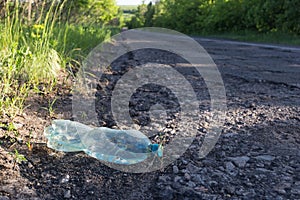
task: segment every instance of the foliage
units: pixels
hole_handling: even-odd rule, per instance
[[[149,4],[148,6],[142,5],[140,7],[129,25],[130,28],[145,26],[157,26],[174,29],[186,33],[202,33],[229,32],[245,30],[261,32],[265,33],[270,32],[286,32],[300,35],[300,10],[298,9],[300,6],[300,1],[296,0],[266,0],[264,1],[258,0],[183,0],[159,0],[154,6]]]
[[[21,16],[23,15],[21,6],[18,2],[20,1],[15,1],[14,4],[6,4],[6,15],[0,36],[0,67],[0,92],[1,90],[0,99],[1,101],[0,106],[2,113],[7,109],[9,113],[13,113],[16,108],[21,108],[28,94],[28,90],[31,88],[37,88],[40,82],[47,84],[50,89],[55,82],[57,76],[62,67],[62,59],[58,52],[53,47],[52,39],[54,26],[56,22],[58,14],[64,4],[57,5],[53,3],[46,14],[44,19],[37,24],[31,25],[23,25],[27,21]]]
[[[145,14],[147,11],[147,6],[144,4],[140,4],[142,5],[139,5],[135,13],[135,15],[136,16],[132,17],[131,21],[127,22],[127,27],[131,29],[131,28],[135,28],[142,27],[145,25]]]
[[[69,0],[62,1],[32,0],[36,3],[32,5],[32,11],[28,12],[28,2],[22,3],[15,1],[1,1],[4,8],[0,7],[1,14],[0,25],[1,30],[0,35],[0,115],[7,115],[13,118],[18,112],[22,112],[26,98],[33,92],[40,94],[46,94],[52,91],[60,74],[67,69],[75,67],[79,67],[80,63],[92,48],[110,36],[110,34],[118,32],[119,28],[104,27],[103,24],[108,23],[112,19],[113,13],[105,14],[97,13],[102,16],[96,19],[101,23],[88,26],[88,22],[80,24],[68,23],[68,18],[65,14],[66,8],[71,5]],[[98,1],[98,6],[109,7],[115,7],[106,2]]]
[[[119,13],[119,9],[116,4],[114,0],[67,0],[68,2],[64,12],[66,13],[70,12],[70,16],[69,21],[72,22],[90,24],[95,24],[93,23],[102,24],[107,24],[109,23],[117,17]]]

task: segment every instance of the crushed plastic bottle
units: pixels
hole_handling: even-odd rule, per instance
[[[135,130],[118,130],[102,127],[92,128],[86,125],[77,122],[66,120],[54,120],[51,126],[45,128],[44,133],[45,137],[48,139],[47,144],[48,147],[59,151],[72,152],[83,151],[89,155],[100,160],[120,164],[130,165],[131,164],[136,164],[145,160],[152,153],[156,153],[160,158],[162,155],[162,147],[158,144],[152,144],[148,137],[139,131]]]

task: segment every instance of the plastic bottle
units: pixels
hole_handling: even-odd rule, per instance
[[[135,164],[144,161],[151,153],[155,153],[161,157],[162,155],[162,149],[159,144],[152,144],[148,137],[139,131],[135,130],[119,130],[102,127],[92,128],[81,123],[68,120],[54,120],[51,126],[45,128],[44,133],[45,137],[48,139],[47,144],[48,147],[59,151],[72,152],[83,151],[89,155],[100,160],[120,164]]]

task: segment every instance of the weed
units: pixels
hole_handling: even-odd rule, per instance
[[[17,149],[16,148],[14,153],[10,153],[13,155],[14,161],[14,167],[12,168],[16,169],[16,164],[21,164],[22,162],[26,162],[27,160],[24,155],[19,153]]]
[[[32,132],[29,133],[29,138],[27,142],[26,141],[26,145],[29,151],[31,152],[33,147],[33,144],[31,142],[32,136]]]
[[[55,113],[55,108],[53,107],[57,99],[52,100],[54,101],[49,100],[48,103],[48,107],[41,107],[44,109],[48,111],[50,117],[54,117]]]

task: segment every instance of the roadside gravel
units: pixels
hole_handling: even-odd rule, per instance
[[[157,50],[143,50],[127,54],[113,63],[110,73],[105,74],[100,81],[106,81],[106,87],[98,89],[96,103],[100,125],[111,127],[117,126],[110,112],[110,95],[118,79],[126,72],[137,65],[148,63],[159,63],[171,66],[183,74],[193,87],[200,103],[201,121],[197,123],[198,135],[194,142],[180,158],[163,170],[144,174],[136,174],[124,173],[107,167],[97,160],[89,157],[82,153],[66,153],[56,152],[46,147],[45,140],[42,135],[43,129],[54,118],[72,119],[70,87],[61,85],[56,95],[57,101],[55,105],[56,115],[50,118],[42,107],[47,105],[47,101],[41,97],[33,97],[29,107],[15,121],[21,140],[15,142],[13,137],[6,137],[9,130],[0,126],[0,200],[19,199],[279,199],[300,199],[300,83],[300,60],[299,51],[251,46],[198,39],[214,60],[220,70],[226,90],[228,111],[221,136],[216,145],[207,157],[200,159],[198,155],[199,148],[209,122],[209,95],[202,77],[191,66],[183,67],[184,60],[175,55]],[[166,117],[168,120],[164,129],[164,137],[171,140],[176,131],[176,117],[180,110],[176,99],[168,89],[153,85],[149,85],[140,88],[132,97],[130,103],[130,113],[138,127],[147,125],[150,121],[149,108],[158,102],[168,110]],[[9,153],[15,149],[26,156],[27,161],[15,165],[13,155]],[[25,144],[30,135],[34,147],[30,152]],[[4,124],[10,122],[5,118],[0,120]],[[160,137],[151,138],[157,142]],[[163,109],[157,106],[156,110]]]

